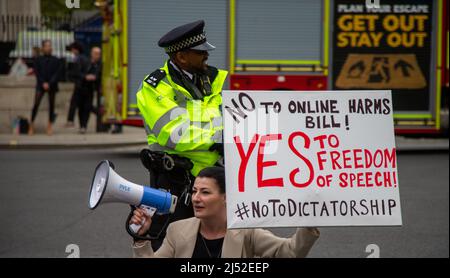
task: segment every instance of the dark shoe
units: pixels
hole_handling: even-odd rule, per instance
[[[90,112],[96,115],[98,114],[98,108],[94,106],[93,107],[92,105],[91,110]]]
[[[54,124],[58,116],[58,114],[57,113],[53,113],[52,120],[51,118],[51,123]]]
[[[117,134],[122,133],[122,125],[114,125],[114,127],[112,131],[112,134]]]

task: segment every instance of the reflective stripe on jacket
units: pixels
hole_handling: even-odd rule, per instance
[[[221,91],[227,75],[226,71],[219,69],[217,75],[211,83],[211,94],[203,97],[203,100],[195,100],[186,89],[173,81],[169,73],[167,61],[161,70],[165,72],[165,77],[153,86],[147,82],[143,81],[137,93],[137,105],[144,119],[144,124],[147,135],[147,141],[151,150],[165,151],[170,154],[176,154],[190,159],[195,164],[191,172],[195,177],[201,169],[215,164],[220,157],[216,151],[212,152],[208,149],[216,142],[221,142],[223,128],[222,117],[220,109],[222,102]]]

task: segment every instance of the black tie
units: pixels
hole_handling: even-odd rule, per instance
[[[190,92],[194,99],[198,99],[199,100],[203,99],[203,95],[201,91],[197,87],[195,82],[196,80],[196,76],[194,75],[192,79],[192,80],[183,73],[182,72],[181,76],[184,87]]]
[[[206,96],[211,94],[211,84],[208,76],[206,75],[194,75],[194,83],[198,89],[202,92],[202,94]]]

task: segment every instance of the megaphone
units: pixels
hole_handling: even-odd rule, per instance
[[[94,209],[99,205],[103,203],[114,202],[118,202],[125,203],[136,206],[142,205],[155,208],[158,214],[168,214],[174,212],[177,202],[177,196],[173,195],[168,192],[133,183],[123,178],[113,170],[109,161],[105,160],[99,163],[95,170],[95,173],[92,182],[89,197],[89,208]]]

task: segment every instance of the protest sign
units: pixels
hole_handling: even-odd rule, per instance
[[[228,228],[322,226],[377,226],[402,225],[399,194],[399,185],[393,123],[391,91],[335,91],[323,92],[263,91],[223,91],[223,105]]]

